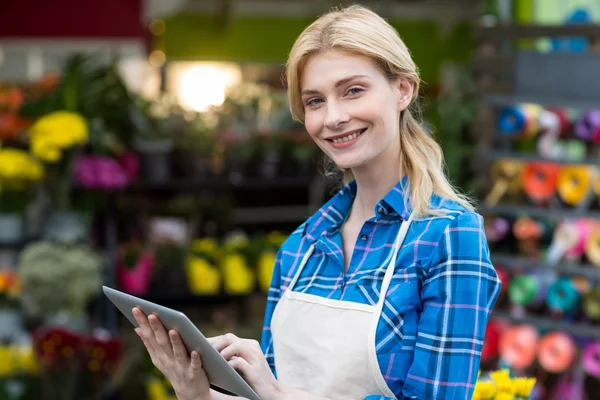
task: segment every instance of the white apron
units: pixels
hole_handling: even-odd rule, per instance
[[[361,304],[353,302],[329,299],[314,295],[292,291],[308,259],[314,250],[313,244],[303,259],[293,279],[275,308],[271,322],[275,367],[278,380],[286,386],[299,389],[335,400],[362,399],[368,395],[377,394],[396,398],[387,385],[382,375],[377,359],[375,347],[375,335],[388,288],[393,275],[398,251],[401,247],[411,222],[412,218],[402,222],[383,281],[379,299],[376,305]]]

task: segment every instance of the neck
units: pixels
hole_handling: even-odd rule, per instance
[[[396,146],[390,146],[387,150],[374,160],[369,163],[352,169],[353,174],[357,185],[357,192],[355,200],[352,207],[351,214],[355,217],[364,221],[374,217],[375,209],[378,202],[387,195],[397,183],[401,180],[402,174],[399,155],[399,149],[395,149]]]

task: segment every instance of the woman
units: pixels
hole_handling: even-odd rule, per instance
[[[362,6],[353,6],[323,15],[300,35],[291,51],[286,70],[291,111],[295,119],[302,121],[315,142],[344,174],[346,186],[293,233],[279,251],[270,290],[261,345],[230,334],[212,339],[214,345],[263,399],[470,399],[476,379],[486,324],[501,287],[490,260],[481,218],[463,196],[455,192],[444,176],[442,154],[438,145],[418,124],[408,108],[417,97],[419,80],[415,65],[396,31],[377,15]],[[158,368],[171,380],[179,399],[228,398],[210,390],[197,353],[189,359],[175,331],[167,333],[155,316],[148,321],[137,309],[138,331]]]

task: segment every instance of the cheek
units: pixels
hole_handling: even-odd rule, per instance
[[[322,124],[319,117],[317,112],[313,111],[305,113],[305,119],[304,123],[307,131],[312,138],[315,139],[320,130]]]

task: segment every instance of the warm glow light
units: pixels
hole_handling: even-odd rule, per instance
[[[168,80],[171,88],[175,93],[183,107],[195,111],[202,112],[207,110],[211,106],[217,106],[222,104],[225,99],[226,90],[231,86],[241,82],[241,71],[239,67],[233,64],[196,62],[198,63],[175,63],[169,66],[169,75]]]

